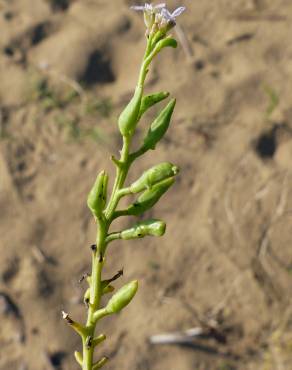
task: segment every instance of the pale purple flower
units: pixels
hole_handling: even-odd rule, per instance
[[[165,3],[161,3],[157,5],[154,5],[147,3],[146,2],[144,6],[132,6],[130,7],[132,10],[148,12],[149,13],[156,13],[162,9],[166,7],[166,5]]]
[[[182,6],[183,7],[179,7],[171,13],[167,8],[162,8],[160,12],[156,14],[155,19],[155,24],[159,30],[165,33],[165,34],[171,29],[176,26],[176,18],[184,12],[186,8]]]
[[[182,6],[180,7],[179,7],[171,13],[168,9],[164,8],[162,8],[160,14],[163,20],[161,21],[164,22],[165,22],[170,25],[175,26],[176,24],[176,18],[182,14],[186,9],[187,8]]]
[[[155,34],[159,30],[165,33],[165,34],[172,28],[176,25],[176,18],[184,12],[186,8],[182,6],[177,8],[171,13],[166,7],[166,3],[161,3],[157,5],[150,4],[146,2],[144,6],[131,6],[131,9],[138,11],[144,11],[144,20],[147,28],[146,35]]]
[[[131,6],[131,9],[137,11],[143,11],[144,13],[144,20],[148,31],[150,31],[153,25],[155,20],[155,16],[163,9],[167,6],[166,5],[165,3],[161,3],[156,5],[154,5],[147,3],[146,2],[144,6]]]

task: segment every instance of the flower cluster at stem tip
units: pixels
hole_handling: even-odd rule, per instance
[[[131,6],[131,9],[137,11],[142,11],[144,14],[144,18],[145,24],[147,28],[146,33],[147,36],[153,36],[159,31],[165,36],[169,30],[176,26],[176,18],[182,14],[186,9],[186,8],[182,6],[177,8],[171,13],[166,7],[166,3],[161,3],[157,5],[150,4],[146,2],[144,6]]]

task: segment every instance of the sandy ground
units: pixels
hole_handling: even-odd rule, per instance
[[[139,293],[132,304],[118,316],[105,319],[100,328],[109,338],[99,349],[99,355],[108,355],[111,359],[106,368],[110,370],[287,370],[292,369],[291,275],[292,271],[292,188],[291,184],[292,138],[292,4],[290,0],[188,0],[179,2],[168,1],[170,8],[184,4],[189,9],[180,19],[183,42],[177,51],[166,50],[155,63],[147,84],[147,91],[167,90],[179,100],[171,128],[156,152],[148,153],[134,165],[130,180],[155,163],[167,160],[178,164],[182,170],[175,186],[149,215],[165,219],[168,225],[167,234],[161,239],[152,238],[134,242],[114,243],[109,252],[105,276],[110,276],[124,266],[125,275],[117,284],[136,278],[140,281]],[[86,197],[98,171],[105,167],[113,180],[114,170],[108,156],[121,148],[115,119],[132,92],[145,43],[143,22],[140,16],[128,9],[133,1],[65,0],[1,0],[0,5],[0,247],[0,370],[78,370],[71,353],[79,347],[79,339],[61,320],[60,312],[64,307],[75,319],[84,320],[86,310],[81,300],[86,285],[78,284],[78,278],[91,267],[89,246],[95,239],[95,227],[86,205]],[[207,335],[188,345],[156,346],[149,344],[149,337],[154,334],[186,330],[195,327],[201,327]],[[139,130],[141,135],[148,124],[146,119]],[[155,110],[146,117],[152,120]]]

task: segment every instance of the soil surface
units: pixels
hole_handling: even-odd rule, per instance
[[[165,237],[113,243],[108,253],[105,276],[109,278],[123,267],[125,276],[116,283],[117,287],[132,279],[139,279],[140,287],[135,300],[119,315],[104,319],[99,330],[109,338],[98,350],[98,356],[106,355],[111,359],[106,368],[112,370],[292,370],[292,346],[291,296],[292,290],[292,75],[292,0],[204,0],[169,1],[169,8],[186,5],[188,10],[180,17],[177,32],[180,48],[164,51],[154,63],[147,84],[147,92],[170,91],[177,99],[177,107],[171,127],[159,146],[136,162],[130,174],[129,183],[152,165],[166,160],[179,164],[181,171],[175,186],[147,216],[165,219],[168,225]],[[142,15],[128,9],[135,2],[122,0],[0,0],[0,7],[0,265],[0,370],[78,370],[72,352],[80,347],[79,339],[61,319],[61,309],[67,311],[76,320],[84,321],[86,308],[82,302],[86,284],[77,282],[90,268],[90,245],[95,241],[95,226],[86,204],[86,198],[98,171],[105,168],[113,181],[114,167],[109,158],[111,154],[118,155],[121,143],[117,127],[117,116],[133,92],[145,43]],[[185,344],[161,345],[150,344],[149,338],[155,334],[181,332],[198,327],[205,334]],[[159,108],[152,110],[139,128],[137,144]]]

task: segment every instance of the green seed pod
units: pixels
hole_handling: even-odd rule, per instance
[[[106,307],[106,312],[109,314],[117,313],[121,311],[124,307],[128,305],[135,295],[137,291],[138,287],[138,281],[136,280],[127,284],[117,291],[112,297],[109,301]]]
[[[142,191],[147,189],[151,189],[151,187],[157,183],[170,177],[172,177],[176,175],[179,171],[178,167],[168,162],[164,162],[162,163],[157,165],[149,169],[143,173],[141,177],[130,186],[130,189],[131,193],[138,193]]]
[[[161,29],[157,32],[156,33],[154,37],[153,36],[152,44],[151,42],[152,47],[156,45],[163,37],[164,39],[166,35],[165,30],[161,30]]]
[[[151,126],[144,140],[143,148],[144,150],[148,150],[150,149],[154,150],[156,145],[162,138],[166,132],[169,126],[170,121],[173,113],[176,102],[176,100],[172,99],[169,103],[161,112],[151,125]]]
[[[158,41],[153,51],[154,55],[157,55],[163,48],[168,47],[177,48],[177,41],[174,39],[170,37],[168,37],[163,39],[159,41]]]
[[[161,197],[169,188],[174,182],[175,181],[174,177],[171,177],[156,184],[150,189],[147,190],[143,193],[140,196],[135,203],[128,207],[127,211],[128,215],[133,215],[137,216],[152,208],[153,205],[156,204]]]
[[[167,98],[169,95],[169,93],[167,92],[159,92],[161,93],[157,93],[145,96],[142,98],[140,110],[139,115],[139,120],[145,112],[150,108],[156,104]]]
[[[133,239],[142,238],[146,236],[160,236],[164,235],[166,227],[166,226],[165,222],[158,220],[146,220],[148,221],[143,221],[138,223],[131,228],[123,231],[121,233],[121,239],[126,240]]]
[[[87,204],[91,211],[96,217],[100,217],[105,207],[107,198],[107,193],[108,175],[104,172],[106,171],[101,171],[97,177],[97,178],[93,187],[89,193],[87,201]]]
[[[121,134],[125,137],[131,136],[132,135],[134,131],[139,118],[139,115],[141,103],[143,92],[143,88],[144,87],[140,86],[136,88],[136,89],[133,97],[127,106],[121,114],[118,121],[119,127]]]

